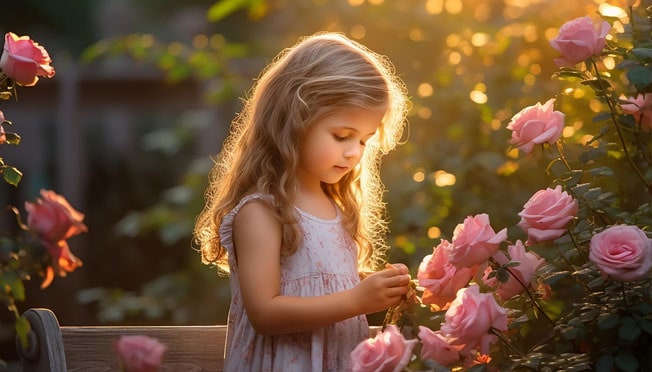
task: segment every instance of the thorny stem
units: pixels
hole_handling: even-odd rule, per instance
[[[489,330],[489,334],[490,333],[496,336],[510,349],[517,354],[522,358],[525,358],[525,355],[520,351],[513,346],[508,340],[504,338],[501,332],[492,326]]]
[[[610,112],[611,119],[615,127],[623,149],[624,153],[630,164],[639,178],[645,184],[646,190],[650,190],[651,185],[646,179],[639,168],[635,164],[627,147],[622,131],[617,122],[615,114],[615,110],[608,94],[606,93],[602,93],[609,108]],[[594,68],[596,72],[596,79],[600,82],[605,81],[600,75],[596,62],[592,58],[591,63]]]
[[[532,295],[529,290],[528,286],[525,285],[510,269],[511,268],[506,267],[505,268],[510,274],[524,289],[530,300],[539,313],[544,316],[544,317],[553,327],[556,326],[555,322],[545,313],[536,300]]]

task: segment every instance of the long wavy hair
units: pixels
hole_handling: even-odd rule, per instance
[[[386,241],[387,225],[385,205],[383,199],[384,186],[380,178],[380,158],[399,143],[405,124],[408,102],[404,84],[395,74],[393,66],[385,57],[338,33],[320,33],[300,39],[293,47],[284,50],[262,71],[244,103],[243,109],[231,123],[231,130],[209,175],[209,184],[205,194],[206,204],[196,221],[194,232],[194,243],[201,251],[203,263],[216,265],[224,272],[228,273],[227,253],[220,243],[220,225],[223,217],[232,210],[245,195],[256,192],[271,195],[274,202],[270,205],[283,227],[282,255],[292,255],[302,241],[293,204],[298,186],[295,175],[298,168],[301,144],[308,128],[318,120],[346,108],[381,109],[386,113],[376,135],[369,140],[360,163],[336,184],[322,184],[324,191],[341,208],[343,225],[358,245],[358,267],[360,271],[376,270],[384,260],[388,245]]]

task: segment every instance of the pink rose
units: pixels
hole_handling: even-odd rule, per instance
[[[37,198],[35,203],[25,202],[25,208],[28,213],[27,221],[27,225],[38,233],[43,240],[56,243],[61,240],[65,240],[80,233],[87,231],[87,226],[83,223],[84,215],[73,208],[64,197],[50,190],[40,190],[41,198]]]
[[[424,288],[422,299],[423,303],[428,304],[435,304],[441,309],[446,309],[448,304],[454,299],[458,290],[467,285],[474,274],[475,269],[467,268],[458,268],[448,262],[450,243],[446,240],[442,240],[438,246],[433,249],[433,254],[425,256],[418,268],[417,277],[420,286]]]
[[[549,188],[536,192],[525,204],[522,211],[517,215],[522,218],[518,224],[528,235],[528,240],[526,244],[530,245],[536,242],[546,241],[555,239],[563,235],[566,231],[566,226],[571,220],[575,218],[578,212],[578,202],[574,199],[558,185],[553,189]]]
[[[467,217],[462,224],[458,224],[454,230],[449,255],[449,262],[457,267],[464,267],[471,268],[484,262],[498,250],[499,244],[507,238],[506,227],[496,234],[490,224],[488,214],[477,214],[479,215]]]
[[[640,125],[643,130],[648,131],[652,130],[652,94],[638,94],[636,98],[630,97],[625,100],[629,102],[628,104],[621,104],[621,107],[624,113],[632,115],[637,123]]]
[[[573,66],[578,63],[585,61],[592,56],[600,54],[606,43],[605,38],[611,28],[608,22],[604,21],[599,24],[597,29],[589,15],[572,20],[566,23],[560,27],[558,36],[549,42],[551,46],[562,54],[562,57],[555,59],[555,64],[560,67],[565,66]]]
[[[519,262],[520,265],[509,267],[510,276],[506,283],[498,282],[499,286],[497,292],[498,296],[503,300],[509,299],[525,291],[525,288],[529,287],[534,272],[546,261],[533,252],[526,252],[523,243],[518,239],[515,244],[507,247],[509,255],[511,259],[507,260],[505,256],[494,256],[500,265],[504,265],[510,262]]]
[[[378,333],[374,338],[370,338],[360,343],[356,347],[351,353],[352,372],[372,372],[388,371],[399,372],[408,364],[412,355],[412,351],[418,340],[416,339],[406,340],[395,325],[388,325],[383,332]]]
[[[590,242],[589,260],[595,262],[602,272],[615,280],[622,281],[636,281],[645,279],[648,275],[652,267],[652,242],[641,229],[636,226],[620,225],[610,227],[603,231],[593,236]]]
[[[1,110],[0,112],[0,144],[3,144],[7,142],[5,131],[3,124],[5,120],[4,118],[4,114]]]
[[[115,343],[115,348],[119,355],[123,367],[126,372],[154,372],[159,370],[162,362],[163,354],[167,351],[167,347],[155,339],[147,336],[139,335],[133,335],[131,336],[121,336],[119,340]]]
[[[72,253],[66,240],[62,240],[55,242],[43,241],[44,245],[52,257],[52,267],[57,274],[61,276],[65,276],[67,272],[73,272],[78,267],[83,265],[82,261],[74,255]]]
[[[443,366],[449,366],[459,361],[460,359],[460,350],[462,349],[462,345],[450,345],[446,337],[439,331],[435,331],[423,326],[418,326],[419,331],[418,336],[422,343],[421,358],[423,360],[431,359]]]
[[[565,115],[559,111],[554,111],[554,105],[555,99],[551,98],[543,105],[539,102],[532,106],[528,106],[512,117],[512,118],[506,129],[512,130],[510,143],[516,146],[526,154],[530,154],[535,145],[546,143],[553,144],[560,138],[563,131]]]
[[[464,354],[475,348],[485,355],[489,352],[490,345],[497,340],[497,336],[488,332],[493,329],[503,331],[507,331],[507,310],[498,305],[492,294],[480,293],[478,284],[473,284],[459,290],[455,299],[445,314],[445,321],[441,326],[442,334],[449,337],[451,345],[465,345],[460,353]]]
[[[50,65],[52,61],[44,48],[37,43],[33,41],[27,36],[18,37],[16,34],[10,32],[5,34],[5,41],[4,50],[0,59],[0,67],[6,76],[12,79],[20,85],[27,86],[33,86],[38,82],[39,76],[50,78],[55,75],[55,69]]]

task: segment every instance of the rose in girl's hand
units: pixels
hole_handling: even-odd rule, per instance
[[[422,344],[421,355],[421,359],[424,360],[431,359],[443,366],[448,366],[453,364],[460,360],[460,351],[463,347],[460,345],[451,345],[440,331],[435,331],[423,326],[418,326],[419,331],[418,336]]]
[[[122,366],[126,372],[155,372],[159,370],[162,362],[163,354],[167,351],[167,347],[155,339],[147,336],[139,335],[123,336],[114,344],[121,360]]]
[[[550,99],[543,105],[539,102],[532,106],[528,106],[512,117],[510,122],[507,127],[512,133],[510,143],[518,147],[524,153],[529,155],[532,151],[534,146],[545,143],[554,144],[561,136],[564,126],[564,120],[565,116],[562,112],[554,110],[554,105],[555,99]]]
[[[378,333],[374,338],[370,338],[360,343],[351,353],[351,370],[354,372],[373,372],[388,371],[399,372],[408,364],[412,355],[412,351],[418,340],[414,339],[406,340],[395,325],[388,325],[383,332]]]
[[[622,281],[635,281],[645,279],[649,274],[652,267],[652,242],[641,229],[636,226],[618,225],[609,228],[593,236],[590,243],[589,259],[597,264],[602,272],[615,280]]]
[[[488,293],[480,293],[478,284],[473,284],[459,290],[455,299],[445,314],[445,321],[441,326],[441,330],[444,336],[448,337],[452,345],[465,345],[461,351],[464,354],[475,348],[483,354],[489,353],[490,345],[497,340],[497,336],[489,333],[493,327],[499,331],[507,331],[507,310],[499,306],[492,294]]]
[[[52,61],[45,49],[37,43],[33,41],[27,36],[18,37],[15,33],[10,32],[5,35],[4,50],[0,59],[0,67],[6,76],[12,79],[19,84],[25,86],[33,86],[38,82],[39,76],[50,78],[55,75],[55,69],[50,65]]]
[[[589,15],[569,21],[560,27],[558,36],[550,41],[550,45],[562,54],[562,57],[555,59],[556,65],[560,67],[565,66],[573,66],[578,63],[585,61],[591,56],[600,54],[605,45],[606,41],[605,37],[609,32],[611,28],[608,22],[604,21],[599,24],[597,29]]]
[[[528,233],[528,240],[526,244],[530,245],[534,243],[555,239],[561,236],[567,231],[566,226],[572,219],[576,217],[578,210],[578,202],[558,185],[554,189],[548,188],[537,192],[527,201],[522,210],[518,215],[521,219],[518,224],[524,231]]]
[[[464,267],[471,268],[484,262],[498,250],[499,244],[507,238],[507,228],[503,229],[496,234],[491,226],[488,215],[485,213],[467,217],[462,224],[458,224],[454,230],[449,255],[449,262],[457,267]]]

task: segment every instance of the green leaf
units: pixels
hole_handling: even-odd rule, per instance
[[[638,66],[633,68],[627,72],[627,78],[636,86],[639,91],[643,89],[652,83],[652,71],[644,66]]]
[[[635,55],[640,58],[643,58],[652,59],[652,48],[633,48],[631,52]]]
[[[14,326],[18,337],[24,350],[28,348],[28,342],[27,335],[31,328],[28,320],[20,316],[16,321]]]
[[[652,321],[646,319],[642,319],[639,323],[639,327],[644,331],[649,334],[652,335]]]
[[[1,172],[3,177],[6,182],[16,187],[22,178],[22,172],[20,172],[17,168],[10,166],[7,166],[0,168],[0,172]]]
[[[622,323],[618,331],[620,339],[627,341],[632,341],[638,338],[641,333],[641,329],[633,318],[629,317],[622,318]]]
[[[599,329],[603,330],[607,330],[612,328],[616,326],[619,322],[620,321],[620,317],[615,313],[610,313],[606,315],[601,317],[600,317],[597,323]]]
[[[250,0],[221,0],[212,5],[208,10],[208,19],[213,22],[217,22],[225,18],[231,14],[249,5]]]
[[[599,357],[596,363],[596,372],[609,372],[613,370],[614,360],[613,356],[610,354],[606,354]]]
[[[615,365],[622,370],[626,372],[634,372],[638,370],[639,364],[638,360],[628,352],[620,352],[615,358]]]
[[[610,120],[612,116],[612,113],[610,112],[604,112],[598,114],[593,117],[592,122],[594,123],[603,121]]]

